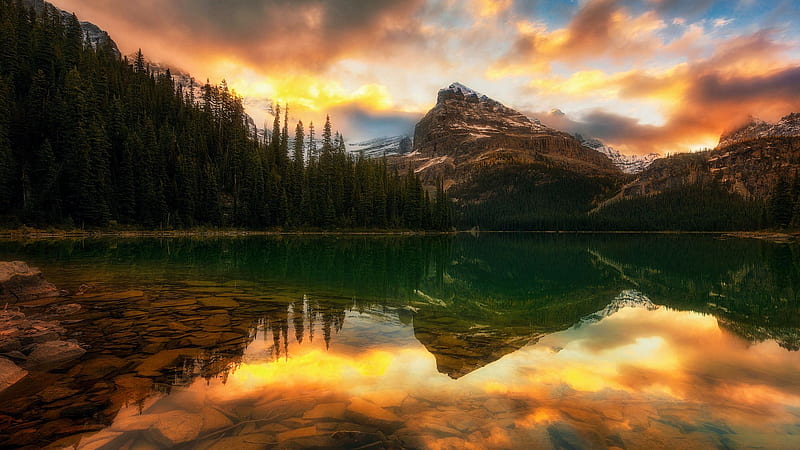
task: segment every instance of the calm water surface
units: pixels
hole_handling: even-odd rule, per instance
[[[505,234],[445,237],[362,237],[108,240],[0,243],[0,259],[21,259],[41,268],[48,279],[72,295],[17,307],[31,318],[57,320],[88,353],[59,367],[36,371],[0,395],[0,447],[76,446],[80,448],[297,448],[301,447],[416,448],[800,448],[800,247],[747,240],[728,240],[707,236],[573,235]],[[79,304],[81,309],[59,309],[62,304]]]

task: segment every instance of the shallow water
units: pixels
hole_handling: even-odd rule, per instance
[[[153,239],[0,243],[0,259],[22,259],[41,268],[48,279],[73,295],[16,306],[30,317],[60,321],[68,335],[88,350],[81,358],[47,370],[33,370],[26,378],[0,394],[0,446],[69,445],[85,448],[262,448],[266,447],[433,448],[800,448],[800,247],[747,240],[725,240],[710,236],[488,234],[477,237],[371,237],[192,239]],[[53,305],[81,304],[77,313],[54,313]]]

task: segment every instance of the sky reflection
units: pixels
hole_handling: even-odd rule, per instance
[[[753,344],[719,327],[714,316],[659,307],[654,309],[625,307],[607,317],[582,322],[562,332],[553,333],[455,380],[438,371],[435,357],[414,338],[413,324],[391,319],[391,314],[348,312],[340,328],[329,341],[310,339],[310,322],[289,319],[283,327],[259,326],[241,361],[224,378],[198,379],[184,388],[150,402],[142,410],[144,417],[178,411],[193,417],[206,417],[212,409],[224,413],[233,435],[258,435],[266,442],[324,443],[338,427],[372,426],[408,445],[433,448],[504,447],[532,444],[547,447],[567,445],[611,447],[698,446],[724,445],[786,447],[800,446],[800,355],[769,341]],[[130,430],[133,405],[120,413],[113,425],[99,434],[141,432],[141,427]],[[190,437],[194,439],[220,438],[202,429]],[[83,444],[100,442],[97,434]],[[302,429],[301,437],[290,434]]]

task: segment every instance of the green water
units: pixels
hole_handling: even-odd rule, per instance
[[[699,235],[615,235],[487,234],[477,236],[157,239],[10,242],[0,243],[0,259],[24,259],[70,296],[20,308],[30,316],[61,320],[67,336],[88,349],[86,355],[57,367],[34,371],[0,396],[0,446],[40,446],[49,442],[87,447],[310,447],[509,448],[800,447],[800,246]],[[52,314],[52,305],[81,304],[81,311],[64,317]]]

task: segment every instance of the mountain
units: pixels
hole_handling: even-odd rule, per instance
[[[385,137],[377,138],[350,144],[348,144],[348,151],[359,154],[369,158],[379,158],[385,156],[389,156],[404,155],[410,153],[412,149],[412,142],[409,136],[401,135],[402,136]]]
[[[767,199],[780,178],[789,179],[800,169],[800,113],[791,113],[774,124],[752,118],[746,125],[721,135],[718,146],[714,150],[703,152],[679,154],[657,160],[631,182],[627,184],[613,200],[639,196],[648,196],[692,185],[715,185],[730,193],[749,199]]]
[[[437,186],[440,181],[450,197],[465,208],[465,225],[491,228],[530,227],[557,228],[564,218],[583,215],[618,186],[624,175],[607,156],[585,146],[572,135],[551,128],[459,83],[454,83],[438,92],[436,105],[415,125],[413,152],[392,162],[402,170],[412,170],[429,186]]]
[[[800,137],[761,137],[741,141],[706,152],[679,154],[657,160],[646,170],[642,172],[631,182],[624,186],[618,195],[612,200],[640,196],[648,196],[692,185],[715,185],[730,193],[749,199],[767,199],[780,178],[791,179],[800,169]]]
[[[800,113],[791,113],[773,124],[751,116],[750,120],[744,125],[738,128],[726,132],[721,135],[717,148],[721,148],[742,142],[748,141],[761,138],[776,137],[795,137],[800,136]]]
[[[416,124],[414,136],[414,152],[408,159],[414,163],[415,171],[428,180],[442,176],[447,184],[457,184],[467,180],[478,171],[494,166],[540,163],[581,173],[614,175],[619,172],[608,158],[584,146],[571,135],[553,129],[459,83],[455,83],[439,91],[436,105]]]
[[[722,134],[719,147],[709,151],[678,154],[655,160],[651,165],[622,187],[616,195],[601,203],[595,211],[595,218],[610,224],[612,228],[622,226],[631,229],[654,229],[652,217],[660,216],[657,228],[668,229],[684,228],[702,230],[750,229],[774,225],[787,226],[793,219],[797,194],[789,185],[800,172],[800,114],[792,113],[774,124],[753,120],[742,128]],[[783,193],[780,208],[774,201],[778,187]]]
[[[108,46],[116,56],[120,56],[121,54],[116,44],[111,38],[109,34],[93,23],[85,21],[80,21],[81,28],[83,32],[85,45],[95,48],[99,46]],[[59,12],[64,20],[72,16],[73,13],[62,10],[49,3],[42,0],[23,0],[23,4],[33,8],[40,13],[49,8],[54,9]]]
[[[579,133],[574,136],[585,146],[593,149],[605,155],[621,170],[625,173],[634,174],[641,172],[651,165],[657,159],[662,157],[657,153],[650,153],[646,155],[623,155],[613,148],[606,145],[598,139],[582,137]]]

